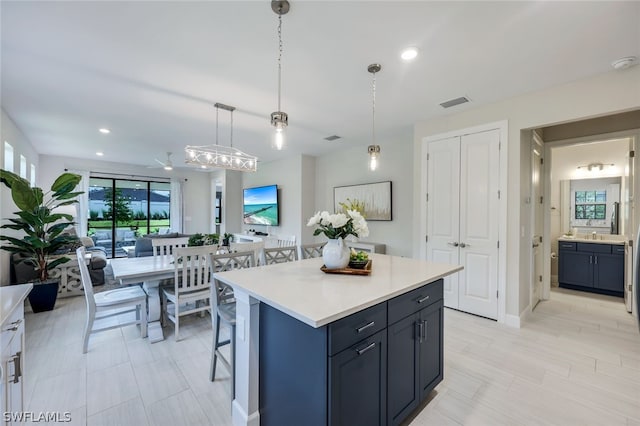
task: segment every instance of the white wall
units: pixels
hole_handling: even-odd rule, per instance
[[[379,165],[377,171],[369,171],[367,147],[363,146],[342,149],[338,148],[331,154],[316,158],[316,210],[324,210],[333,211],[334,205],[333,187],[351,185],[392,180],[392,221],[368,221],[370,236],[361,240],[386,244],[387,254],[412,257],[412,241],[416,227],[412,227],[412,212],[414,204],[412,197],[412,190],[414,183],[414,171],[411,132],[409,128],[405,133],[398,134],[394,139],[386,139],[380,142],[381,149]]]
[[[25,156],[27,160],[28,174],[27,180],[30,175],[30,164],[36,165],[36,178],[38,181],[38,170],[39,158],[31,143],[15,124],[2,108],[0,111],[1,115],[1,120],[0,133],[1,137],[0,144],[0,167],[4,168],[4,142],[6,141],[12,145],[14,150],[14,173],[19,174],[20,160],[20,155]],[[16,208],[11,197],[10,191],[2,183],[0,186],[0,218],[4,219],[12,216]],[[9,252],[0,249],[0,285],[9,285]],[[15,231],[2,229],[2,234],[20,237],[21,235]],[[3,219],[2,224],[7,223]]]
[[[209,173],[192,172],[175,169],[169,173],[161,169],[151,169],[139,166],[96,160],[91,160],[56,156],[40,155],[39,185],[48,189],[55,179],[67,169],[74,170],[88,170],[93,172],[112,173],[135,176],[188,179],[183,185],[184,219],[184,233],[208,232],[211,227],[212,215],[212,204]],[[126,179],[127,175],[121,177]]]
[[[423,166],[420,154],[422,138],[497,121],[508,120],[509,131],[508,144],[508,186],[507,191],[508,203],[507,236],[505,249],[507,253],[507,280],[506,313],[510,315],[520,315],[529,307],[529,288],[531,245],[529,239],[531,224],[530,205],[525,203],[529,191],[530,169],[530,129],[590,117],[640,108],[640,65],[620,72],[614,71],[549,89],[531,93],[461,112],[416,123],[414,127],[413,228],[420,229],[419,202],[424,195],[419,193],[420,172]],[[413,251],[416,256],[423,241],[421,236],[414,232]]]

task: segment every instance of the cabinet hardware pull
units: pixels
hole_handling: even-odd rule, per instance
[[[376,343],[374,342],[361,349],[357,349],[356,351],[358,355],[361,355],[366,352],[372,349],[376,346]]]
[[[425,340],[423,339],[424,331],[424,322],[420,322],[418,323],[419,331],[419,343],[421,343]]]
[[[590,264],[594,263],[593,262],[593,257],[594,256],[590,255]]]
[[[418,299],[416,299],[416,302],[420,304],[426,301],[430,298],[430,295],[428,295],[423,297],[422,297]]]
[[[21,366],[21,352],[17,352],[12,358],[12,360],[11,360],[14,364],[14,372],[13,383],[15,384],[19,383],[19,380],[22,375]]]
[[[357,329],[357,333],[360,333],[365,330],[369,328],[374,326],[375,325],[375,321],[372,321],[367,324]]]
[[[427,322],[425,319],[422,323],[423,327],[422,326],[423,334],[423,339],[421,340],[426,341],[427,339]]]
[[[456,242],[447,242],[447,244],[455,247],[458,247],[459,244]]]
[[[596,254],[595,258],[595,262],[593,263],[598,264],[598,257]]]
[[[15,321],[11,323],[10,323],[9,327],[8,327],[3,331],[16,331],[19,327],[22,321],[22,319],[19,319]]]

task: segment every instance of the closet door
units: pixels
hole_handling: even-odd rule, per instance
[[[460,262],[465,268],[457,274],[459,281],[458,309],[497,320],[498,246],[499,200],[498,196],[499,182],[499,131],[494,130],[461,136],[460,142],[460,195],[459,238]]]
[[[427,210],[427,260],[452,264],[459,264],[459,223],[460,213],[459,198],[460,176],[460,136],[437,141],[429,142],[427,150],[428,154],[427,167],[427,189],[428,193]],[[454,274],[444,278],[444,304],[449,307],[458,309],[458,280],[459,274]]]

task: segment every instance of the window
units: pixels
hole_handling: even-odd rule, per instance
[[[36,168],[34,164],[31,164],[30,167],[30,183],[32,187],[36,185]]]
[[[93,239],[96,246],[104,247],[111,256],[116,257],[125,256],[125,247],[134,246],[137,237],[151,233],[167,233],[170,228],[170,204],[171,192],[170,183],[106,178],[90,178],[89,189],[88,233]]]
[[[24,178],[25,180],[27,177],[27,162],[26,158],[22,155],[20,155],[20,177]]]
[[[4,143],[4,168],[6,171],[13,172],[14,170],[14,151],[13,146],[6,141]]]
[[[585,219],[606,220],[606,191],[575,191],[575,219]]]

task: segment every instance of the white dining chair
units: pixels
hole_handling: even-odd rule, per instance
[[[322,250],[327,242],[322,243],[315,243],[311,244],[301,245],[300,248],[299,259],[308,259],[313,258],[322,257]]]
[[[296,243],[296,239],[295,234],[291,236],[283,237],[279,237],[277,241],[277,246],[280,247],[285,247],[294,246]]]
[[[85,258],[85,247],[79,247],[76,252],[83,287],[87,306],[87,316],[83,339],[83,353],[87,353],[89,337],[94,333],[134,324],[140,324],[142,338],[147,336],[147,294],[138,286],[134,286],[107,291],[94,294],[91,280]],[[107,318],[129,314],[135,312],[135,320],[126,322],[119,320],[100,328],[94,328],[95,321]]]
[[[168,256],[172,254],[176,248],[183,247],[187,247],[188,243],[188,237],[178,237],[174,238],[154,238],[151,240],[153,251],[153,257],[162,256]]]
[[[264,257],[265,241],[258,241],[256,242],[231,242],[229,248],[230,252],[240,252],[253,251],[254,253],[255,266],[261,265],[265,264]]]
[[[231,392],[231,398],[233,401],[235,394],[235,367],[234,362],[235,356],[236,314],[236,305],[232,288],[214,278],[211,288],[211,299],[213,304],[212,319],[212,323],[214,332],[211,363],[210,370],[210,380],[214,382],[218,357],[232,377]],[[238,269],[254,267],[255,262],[253,251],[247,251],[217,255],[210,255],[210,262],[215,272],[219,272]],[[230,339],[224,341],[220,341],[220,324],[227,326],[230,330]],[[230,355],[228,359],[224,357],[220,351],[220,348],[228,344],[230,345]]]
[[[297,246],[293,245],[286,247],[278,247],[274,248],[264,249],[264,253],[265,265],[269,265],[294,261],[298,261],[298,251]]]
[[[173,247],[174,267],[174,273],[173,286],[163,288],[162,292],[163,312],[163,320],[169,320],[174,323],[175,333],[175,340],[179,341],[180,317],[190,314],[207,311],[211,308],[209,301],[212,275],[212,271],[208,256],[216,252],[217,246],[199,246],[195,247]]]

